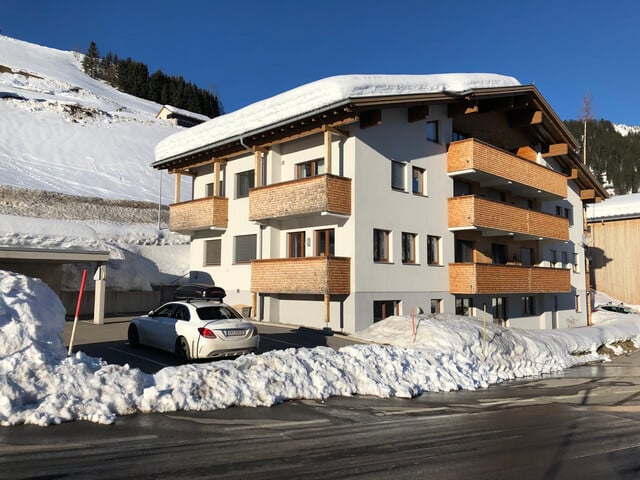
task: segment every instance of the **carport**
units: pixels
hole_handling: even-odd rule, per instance
[[[105,251],[82,249],[52,249],[36,247],[10,246],[2,245],[0,249],[0,270],[6,270],[41,279],[61,298],[62,286],[63,265],[77,263],[93,265],[94,269],[88,273],[94,275],[95,285],[94,318],[94,323],[100,324],[104,322],[106,278],[106,263],[109,259],[109,252]]]

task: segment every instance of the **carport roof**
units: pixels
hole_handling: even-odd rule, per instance
[[[0,260],[9,260],[23,262],[35,261],[42,262],[65,263],[80,263],[97,261],[98,262],[105,262],[109,260],[109,252],[105,251],[78,249],[55,249],[24,247],[14,247],[0,246]]]

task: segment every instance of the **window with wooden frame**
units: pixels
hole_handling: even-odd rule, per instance
[[[316,159],[302,163],[296,164],[296,178],[299,179],[306,178],[319,175],[324,173],[324,159]]]
[[[221,239],[214,239],[205,241],[205,260],[204,264],[208,266],[219,265],[221,264]]]
[[[396,300],[387,300],[383,301],[373,301],[373,310],[374,322],[377,322],[391,316],[395,315],[399,315],[399,309],[400,301]]]
[[[507,320],[507,297],[492,297],[493,317],[494,323],[502,325],[505,325]]]
[[[305,232],[301,232],[292,232],[288,234],[288,257],[305,257]]]
[[[249,263],[256,258],[257,244],[257,235],[253,234],[248,235],[242,235],[234,237],[234,263],[238,264],[245,263]]]
[[[437,143],[439,142],[439,132],[438,121],[427,121],[426,126],[426,140]]]
[[[393,190],[405,191],[405,163],[392,161],[391,164],[391,186]]]
[[[315,230],[315,256],[335,256],[335,229],[324,229],[322,230]]]
[[[523,313],[529,315],[535,315],[535,297],[533,296],[524,296],[522,297],[523,305]]]
[[[471,316],[472,314],[473,302],[473,298],[469,297],[459,297],[455,299],[455,311],[456,315]]]
[[[427,238],[427,265],[441,265],[440,252],[440,237],[436,236],[428,235]]]
[[[254,187],[255,178],[254,175],[254,170],[247,171],[236,174],[236,198],[243,198],[248,197],[250,189]]]
[[[402,232],[402,263],[407,264],[416,264],[416,234],[412,233]]]
[[[214,192],[214,184],[212,181],[211,183],[207,183],[205,187],[206,189],[206,197],[210,197],[213,196]]]
[[[373,258],[374,262],[390,262],[389,241],[390,235],[390,231],[378,229],[374,229],[373,234]]]
[[[412,193],[419,195],[424,195],[425,193],[424,183],[425,171],[424,169],[413,166],[412,169]]]

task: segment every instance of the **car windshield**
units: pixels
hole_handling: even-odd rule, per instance
[[[228,319],[232,319],[243,318],[240,314],[231,308],[226,306],[205,306],[197,309],[198,316],[203,320],[213,320]]]

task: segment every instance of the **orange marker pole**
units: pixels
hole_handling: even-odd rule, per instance
[[[80,310],[81,302],[85,285],[87,271],[85,268],[83,271],[80,289],[78,297],[77,305],[75,313],[74,322],[71,335],[68,351],[68,355],[71,355],[72,351],[75,334]]]

